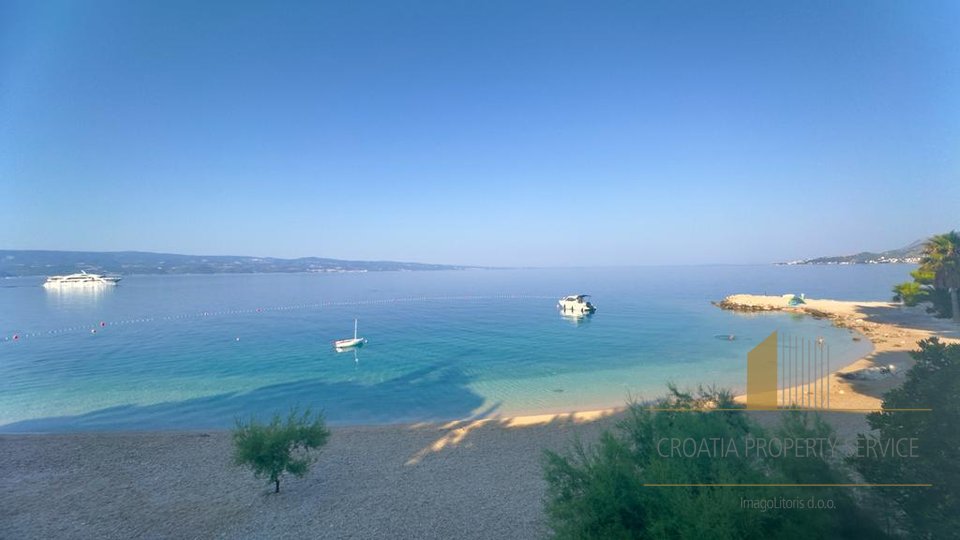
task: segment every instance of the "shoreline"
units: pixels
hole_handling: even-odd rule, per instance
[[[906,308],[893,302],[873,301],[846,301],[808,298],[802,306],[789,306],[787,302],[792,295],[777,296],[769,295],[734,294],[712,303],[720,309],[748,313],[781,312],[793,313],[829,320],[837,327],[850,330],[854,340],[867,340],[872,346],[872,352],[855,359],[817,379],[778,390],[778,402],[785,391],[798,396],[801,388],[829,381],[831,409],[879,410],[882,401],[879,395],[902,382],[903,373],[914,364],[908,353],[914,350],[917,341],[934,336],[948,342],[960,342],[960,328],[943,319],[937,319],[923,312],[921,308]],[[494,422],[507,426],[539,425],[560,420],[590,421],[622,413],[627,407],[626,400],[611,398],[573,408],[553,407],[545,410],[519,411],[514,414],[459,418],[418,422],[403,421],[394,423],[329,424],[337,429],[417,428],[432,426],[442,429],[446,426],[461,426]],[[0,432],[0,437],[21,436],[68,436],[72,434],[143,434],[148,433],[191,434],[228,432],[229,428],[202,428],[142,430],[18,431]],[[875,367],[893,365],[892,376],[870,380],[847,380],[840,375]],[[745,394],[737,394],[736,401],[745,403]],[[619,405],[607,405],[615,400]]]
[[[39,538],[68,536],[74,538],[186,537],[236,538],[307,537],[485,538],[494,537],[543,537],[549,532],[541,506],[547,489],[541,462],[544,449],[566,453],[576,439],[590,445],[621,418],[625,407],[591,408],[585,410],[508,416],[479,416],[455,421],[408,424],[338,426],[314,467],[305,478],[286,478],[278,496],[264,481],[231,464],[232,440],[228,430],[19,433],[0,434],[0,474],[8,479],[8,489],[0,491],[0,520],[11,537]],[[960,341],[960,327],[890,303],[808,300],[806,306],[791,309],[781,297],[737,295],[724,299],[725,308],[749,311],[790,311],[827,318],[873,342],[875,351],[828,375],[831,379],[831,406],[864,410],[854,414],[831,415],[829,421],[846,440],[867,428],[865,410],[879,408],[881,392],[902,382],[915,341],[937,334],[948,341]],[[887,363],[899,366],[889,378],[849,382],[838,375]],[[775,422],[778,416],[752,412],[760,423]]]
[[[778,403],[785,393],[800,395],[812,386],[829,389],[830,411],[862,413],[881,409],[882,394],[902,383],[905,372],[915,363],[909,353],[916,350],[917,341],[936,336],[946,342],[960,343],[960,327],[945,319],[937,319],[923,311],[922,307],[906,307],[893,302],[871,301],[845,301],[806,298],[803,304],[791,307],[788,303],[792,295],[777,296],[765,295],[734,294],[714,304],[721,309],[753,313],[772,312],[788,312],[830,320],[836,327],[849,329],[854,335],[853,340],[865,339],[873,345],[872,352],[817,379],[777,390]],[[745,403],[745,395],[739,395],[736,400]],[[876,368],[884,368],[888,373],[880,373]],[[801,410],[815,408],[800,405]]]

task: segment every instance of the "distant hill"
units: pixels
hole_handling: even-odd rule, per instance
[[[411,271],[448,270],[461,270],[471,267],[387,261],[353,261],[311,257],[293,259],[241,256],[201,256],[130,251],[118,252],[89,252],[22,250],[0,250],[0,277],[68,274],[83,271],[102,273],[131,274],[188,274],[239,273]]]
[[[852,255],[823,257],[787,262],[778,264],[795,265],[807,265],[818,264],[835,265],[864,264],[919,263],[923,245],[926,239],[916,241],[902,248],[877,253],[873,252],[863,252]]]

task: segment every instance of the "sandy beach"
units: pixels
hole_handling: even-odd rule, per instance
[[[873,345],[874,351],[849,365],[834,371],[813,385],[830,389],[830,408],[858,411],[879,409],[882,402],[882,394],[902,382],[904,374],[914,364],[909,352],[915,349],[917,341],[936,336],[948,342],[960,342],[960,328],[949,320],[935,318],[925,312],[923,307],[906,307],[892,302],[866,302],[808,299],[800,306],[789,306],[789,296],[768,296],[739,294],[729,296],[717,305],[721,308],[749,312],[779,311],[799,313],[831,320],[834,325],[852,330],[852,339],[868,339]],[[841,375],[872,368],[893,366],[890,376],[871,380],[848,380]],[[778,393],[778,400],[782,398],[783,390]],[[831,379],[827,386],[825,378]],[[740,401],[744,401],[744,396],[739,396]]]
[[[231,440],[228,432],[124,433],[0,436],[0,472],[7,482],[0,494],[0,520],[3,538],[535,538],[547,533],[540,509],[545,487],[540,467],[543,449],[565,450],[576,435],[589,442],[611,423],[600,414],[556,415],[510,420],[484,420],[435,425],[338,428],[307,478],[286,478],[279,496],[263,481],[230,464]]]
[[[257,538],[282,537],[339,538],[537,538],[548,533],[541,509],[546,487],[540,470],[543,449],[566,450],[575,436],[589,443],[616,421],[617,409],[566,414],[484,419],[429,425],[337,428],[308,477],[286,479],[278,496],[265,482],[230,464],[231,442],[228,432],[81,433],[57,435],[0,435],[0,473],[7,482],[0,494],[0,520],[3,538]],[[883,392],[901,382],[912,361],[908,354],[918,340],[935,335],[955,341],[960,337],[960,329],[948,321],[934,319],[921,310],[883,302],[846,302],[808,299],[804,306],[790,308],[783,297],[734,295],[719,303],[722,308],[749,311],[794,311],[830,320],[853,331],[851,338],[870,339],[874,352],[831,375],[832,408],[878,409]],[[848,381],[838,375],[875,366],[895,366],[891,376],[876,380]],[[841,432],[865,429],[863,413],[843,413]]]

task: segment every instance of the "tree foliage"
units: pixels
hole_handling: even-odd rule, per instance
[[[233,460],[236,465],[250,467],[257,478],[266,477],[275,487],[275,493],[279,493],[281,477],[286,473],[301,477],[307,473],[316,455],[310,452],[321,448],[329,439],[330,433],[325,424],[322,414],[313,415],[309,409],[301,413],[294,409],[289,412],[285,420],[278,414],[274,415],[270,423],[264,424],[252,418],[246,424],[238,418],[232,435],[234,444]]]
[[[926,285],[932,286],[934,281],[934,273],[927,269],[921,267],[914,270],[909,273],[914,280],[914,282],[921,286]]]
[[[927,296],[924,300],[930,301],[933,305],[933,310],[938,316],[947,318],[952,317],[955,321],[960,322],[960,234],[955,231],[933,236],[923,245],[923,255],[920,260],[920,267],[913,274],[914,282],[927,291]]]
[[[784,414],[781,424],[769,433],[746,415],[728,392],[702,388],[695,396],[670,387],[670,395],[649,408],[632,403],[614,431],[604,432],[597,443],[589,448],[578,441],[567,454],[545,452],[544,468],[548,489],[546,505],[549,523],[557,538],[883,538],[884,534],[843,488],[815,488],[733,487],[704,484],[849,483],[845,470],[827,458],[763,457],[741,453],[720,458],[707,455],[665,457],[657,442],[668,439],[745,441],[748,437],[775,437],[788,438],[831,437],[832,429],[817,416],[793,410]],[[835,509],[818,511],[772,510],[763,511],[744,505],[743,500],[807,498],[832,499]],[[687,487],[657,487],[644,484],[700,484]],[[723,410],[703,411],[704,406]]]
[[[933,274],[933,285],[939,288],[952,289],[960,288],[960,234],[956,230],[951,232],[931,237],[924,246],[924,252],[921,261],[921,268],[928,272]]]
[[[913,488],[885,488],[904,512],[913,537],[926,538],[954,538],[960,529],[960,345],[943,343],[935,337],[919,342],[919,350],[911,353],[917,363],[907,372],[904,384],[884,394],[883,409],[892,409],[868,415],[868,423],[877,433],[862,438],[871,438],[877,442],[916,439],[918,457],[878,456],[865,456],[851,460],[868,481],[876,483],[932,483],[933,487]],[[932,409],[928,412],[909,411],[904,409]]]
[[[960,321],[960,233],[952,231],[948,233],[932,236],[924,245],[919,268],[911,273],[914,281],[901,284],[894,287],[894,299],[909,305],[915,305],[920,302],[930,302],[935,313],[939,316]]]
[[[905,305],[910,306],[915,306],[922,302],[928,300],[928,291],[917,282],[913,282],[906,282],[896,285],[893,289],[894,295],[893,300],[901,302]]]

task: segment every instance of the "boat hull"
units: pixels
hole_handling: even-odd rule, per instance
[[[557,306],[562,313],[569,314],[588,314],[593,313],[597,310],[592,304],[586,303],[559,302]]]
[[[356,338],[352,339],[338,340],[334,342],[334,347],[339,350],[361,347],[368,341],[364,338]]]
[[[110,275],[89,274],[85,272],[81,271],[81,273],[61,276],[52,276],[47,278],[43,285],[45,287],[65,287],[88,286],[115,285],[121,280],[121,276]]]
[[[117,280],[90,280],[88,281],[72,281],[68,282],[56,281],[48,281],[43,284],[44,287],[71,287],[108,286],[117,285]]]

